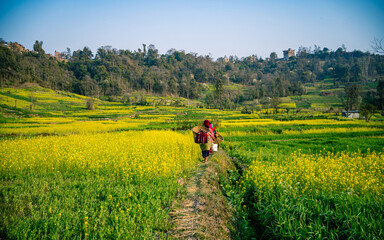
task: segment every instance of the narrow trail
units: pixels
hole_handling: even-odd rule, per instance
[[[207,163],[200,163],[196,170],[188,181],[184,183],[182,179],[178,182],[182,185],[185,185],[187,192],[185,197],[176,208],[175,206],[171,212],[172,222],[176,226],[172,234],[176,239],[186,239],[190,240],[199,239],[231,239],[231,232],[233,232],[232,221],[233,223],[233,212],[226,199],[220,189],[220,175],[226,175],[228,169],[233,169],[235,168],[229,157],[221,149],[210,157]]]

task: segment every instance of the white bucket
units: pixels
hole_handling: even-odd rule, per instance
[[[212,151],[218,151],[218,144],[213,143],[212,146]]]

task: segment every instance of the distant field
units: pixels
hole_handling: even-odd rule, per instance
[[[341,108],[342,106],[340,99],[336,96],[335,95],[327,96],[322,96],[318,95],[307,95],[297,96],[291,97],[298,107],[305,108],[310,108],[314,110],[320,110],[318,109],[325,111],[330,109],[331,107],[336,108]]]

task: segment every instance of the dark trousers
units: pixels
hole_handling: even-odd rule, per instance
[[[209,156],[209,150],[202,150],[202,154],[203,158],[205,158]]]

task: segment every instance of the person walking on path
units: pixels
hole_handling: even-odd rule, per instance
[[[210,123],[209,120],[205,120],[204,122],[204,126],[208,128],[211,133],[214,137],[215,138],[213,139],[214,141],[217,135],[217,132],[214,125],[212,124],[214,123]]]
[[[213,125],[213,124],[210,123],[209,120],[205,120],[204,123],[204,127],[206,127],[208,131],[207,132],[207,136],[208,140],[207,143],[200,144],[200,147],[202,151],[202,155],[204,159],[205,162],[207,162],[209,155],[211,151],[212,143],[215,141],[216,131]]]

